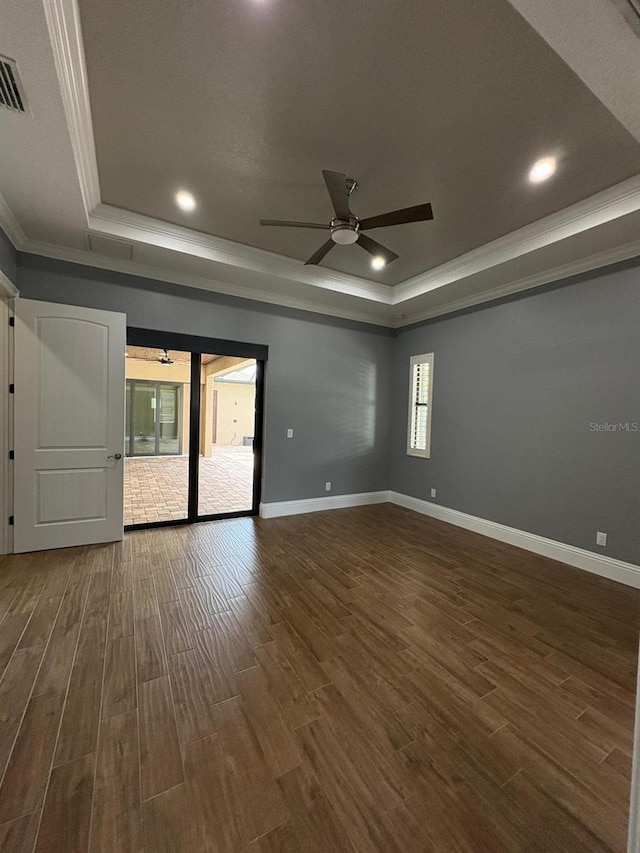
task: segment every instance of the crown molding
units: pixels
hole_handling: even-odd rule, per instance
[[[27,243],[27,238],[25,234],[3,196],[0,193],[0,226],[16,249],[21,250]]]
[[[322,268],[308,270],[297,261],[272,253],[162,222],[153,218],[101,204],[90,218],[90,225],[97,231],[125,239],[141,242],[227,264],[398,307],[409,300],[540,249],[640,210],[640,174],[568,207],[395,286],[384,285]],[[566,265],[572,271],[562,274],[563,266],[533,277],[536,283],[528,284],[529,278],[514,283],[510,292],[552,281],[557,271],[564,277],[587,270],[592,259],[585,259],[579,263]],[[615,262],[618,249],[612,251],[614,260],[601,263],[593,256],[597,266]],[[484,294],[477,302],[498,297]]]
[[[21,251],[25,253],[130,275],[163,282],[231,296],[241,299],[266,303],[388,328],[391,328],[391,317],[383,318],[367,313],[365,303],[362,311],[334,307],[303,298],[283,296],[255,288],[239,288],[235,285],[199,276],[171,271],[130,260],[118,259],[86,250],[65,248],[43,242],[27,240]]]
[[[100,190],[83,41],[79,11],[76,0],[42,0],[68,128],[85,211],[88,217],[90,211],[100,203]]]
[[[0,270],[0,301],[8,298],[12,298],[18,295],[19,293],[18,289],[12,280]]]
[[[481,293],[449,302],[430,310],[414,312],[394,323],[394,328],[400,328],[440,316],[483,304],[501,298],[608,266],[640,256],[640,241],[635,241],[613,249],[603,251],[594,255],[564,264],[542,272],[531,275]]]
[[[369,314],[363,304],[363,311],[337,308],[303,298],[285,297],[252,288],[243,288],[240,292],[235,285],[206,278],[178,272],[168,272],[161,268],[143,264],[130,260],[117,259],[86,250],[63,248],[50,244],[27,240],[23,244],[22,252],[82,265],[222,294],[244,299],[300,310],[383,327],[399,329],[442,316],[552,283],[640,256],[640,240],[544,271],[466,298],[450,301],[432,309],[412,312],[401,319],[393,321],[391,314],[385,319]]]
[[[392,304],[399,305],[408,300],[545,247],[616,219],[640,210],[640,175],[636,175],[584,200],[497,239],[433,269],[409,279],[394,288]]]
[[[18,251],[96,268],[104,269],[242,298],[390,328],[401,328],[551,283],[640,256],[640,241],[636,241],[540,272],[478,294],[445,303],[433,309],[410,312],[400,320],[392,320],[392,315],[385,319],[369,314],[364,303],[362,312],[335,308],[303,298],[281,296],[256,288],[244,288],[239,292],[235,285],[208,278],[177,272],[168,272],[163,268],[115,258],[86,250],[67,248],[28,239],[13,214],[2,195],[0,195],[0,225]]]
[[[391,286],[341,273],[321,267],[307,267],[299,261],[260,249],[243,245],[223,238],[216,237],[140,214],[100,203],[89,217],[89,227],[99,233],[195,256],[211,261],[314,286],[319,288],[384,304],[391,305],[392,291]]]

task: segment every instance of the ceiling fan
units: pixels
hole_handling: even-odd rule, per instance
[[[174,360],[170,358],[168,350],[166,348],[161,350],[161,355],[157,357],[147,357],[139,355],[132,356],[137,360],[153,362],[159,362],[160,364],[169,365],[174,364]],[[131,357],[129,353],[125,350],[125,357]]]
[[[261,226],[295,227],[330,230],[330,238],[306,261],[304,265],[314,265],[319,263],[336,244],[345,245],[357,243],[378,261],[377,268],[381,268],[397,259],[398,255],[362,232],[376,228],[429,220],[434,219],[431,204],[427,203],[363,219],[360,219],[351,212],[348,199],[358,184],[343,173],[321,170],[331,199],[335,215],[328,224],[280,220],[260,219]]]

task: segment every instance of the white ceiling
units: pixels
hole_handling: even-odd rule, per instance
[[[211,222],[200,222],[196,231],[167,208],[146,204],[144,182],[135,195],[126,195],[116,169],[109,180],[109,205],[103,203],[95,141],[83,42],[76,0],[1,0],[0,54],[16,59],[31,111],[26,117],[0,110],[0,223],[20,250],[133,273],[190,286],[387,325],[402,325],[640,254],[640,174],[640,133],[636,97],[640,80],[640,43],[611,0],[590,0],[588,14],[581,0],[567,0],[562,4],[520,0],[492,0],[492,10],[504,6],[508,27],[533,27],[529,47],[534,54],[547,50],[556,81],[580,103],[579,120],[562,124],[551,110],[537,114],[551,116],[544,139],[552,130],[576,161],[562,164],[555,188],[552,179],[534,205],[525,195],[534,191],[522,177],[516,190],[496,186],[496,202],[483,209],[487,188],[499,180],[496,163],[479,144],[474,171],[486,164],[491,181],[469,186],[448,164],[436,182],[439,195],[461,201],[458,207],[470,210],[477,192],[478,227],[462,234],[440,233],[437,265],[409,234],[398,239],[408,260],[400,274],[381,281],[366,263],[345,263],[344,269],[303,266],[306,241],[288,253],[281,242],[262,244],[279,251],[269,251],[225,238]],[[434,199],[407,197],[388,184],[362,214],[378,213],[380,204],[398,207]],[[394,163],[385,160],[390,148],[371,139],[366,157],[393,176]],[[263,216],[307,218],[305,209],[288,210],[260,209]],[[485,124],[490,129],[492,117],[504,126],[505,116],[487,96]],[[102,130],[98,141],[110,164],[119,160],[109,155],[117,142]],[[89,249],[87,231],[119,242],[102,244],[100,253]],[[102,51],[114,41],[107,25],[110,6],[100,5],[105,34]],[[374,235],[394,249],[397,229],[384,229]],[[510,152],[516,146],[512,129],[505,127],[502,135]],[[315,175],[308,182],[320,199],[323,188]],[[432,145],[442,150],[447,141],[443,130]],[[145,89],[141,82],[134,95],[144,99]],[[479,123],[476,117],[469,130],[471,141]],[[576,144],[576,128],[580,129],[585,144]],[[99,5],[83,0],[83,4],[95,12]],[[553,84],[554,75],[544,77],[546,88]],[[519,23],[512,6],[528,21]],[[109,111],[99,109],[101,126]],[[507,171],[515,180],[513,157]],[[517,97],[507,86],[502,97]],[[599,144],[602,161],[594,160]],[[456,232],[454,216],[448,230]],[[460,149],[452,137],[451,150]],[[341,168],[333,161],[324,167]]]

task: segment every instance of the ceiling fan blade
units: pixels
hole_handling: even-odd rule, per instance
[[[363,249],[372,255],[384,258],[386,266],[387,265],[400,257],[399,256],[368,236],[361,233],[357,242]]]
[[[346,175],[328,170],[322,170],[322,172],[332,203],[337,218],[343,220],[350,220],[351,214],[349,206],[349,200]]]
[[[332,239],[328,239],[305,263],[305,265],[314,265],[319,263],[332,248],[336,245]]]
[[[259,223],[263,226],[296,227],[301,228],[321,229],[326,230],[330,227],[328,224],[324,224],[303,222],[281,220],[261,219]]]
[[[433,214],[431,204],[427,203],[399,210],[360,220],[360,226],[361,230],[366,230],[380,227],[391,226],[421,221],[425,221],[433,219]]]

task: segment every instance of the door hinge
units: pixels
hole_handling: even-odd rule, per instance
[[[9,392],[10,394],[14,394],[14,383],[11,383],[9,386]]]
[[[9,518],[8,522],[10,526],[13,526],[14,524],[14,517],[12,514]]]
[[[9,460],[14,460],[15,456],[14,455],[14,450],[9,450]]]
[[[15,325],[15,318],[14,316],[10,316],[9,319],[9,326],[14,327]]]

